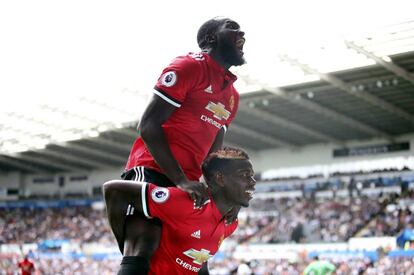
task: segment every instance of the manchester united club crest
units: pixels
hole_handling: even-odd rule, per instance
[[[218,243],[218,249],[219,249],[224,239],[224,235],[222,235],[219,240]]]
[[[229,106],[231,111],[233,111],[234,105],[235,104],[234,100],[234,96],[232,95],[229,100]]]

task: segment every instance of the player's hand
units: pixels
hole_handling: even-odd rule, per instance
[[[194,202],[194,204],[195,208],[199,208],[209,199],[206,184],[201,182],[195,181],[183,181],[179,183],[178,182],[177,187],[180,189],[188,193],[190,197]]]

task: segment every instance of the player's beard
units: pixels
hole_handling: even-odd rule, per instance
[[[227,39],[222,39],[218,45],[218,49],[219,51],[222,55],[223,60],[228,64],[232,66],[239,66],[244,64],[245,60],[243,56],[241,55],[236,47],[234,42]]]

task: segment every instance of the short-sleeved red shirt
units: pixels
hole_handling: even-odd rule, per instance
[[[216,253],[224,239],[233,233],[237,226],[237,220],[230,225],[226,225],[223,218],[212,199],[200,209],[194,209],[193,201],[189,198],[188,194],[178,188],[172,187],[166,188],[147,183],[143,185],[142,200],[143,212],[149,218],[158,217],[162,222],[162,232],[160,246],[151,258],[149,274],[196,274],[204,263]]]
[[[168,67],[164,69],[155,87],[154,93],[169,103],[178,108],[162,126],[173,155],[180,165],[189,180],[199,180],[201,173],[201,163],[206,157],[221,127],[225,130],[234,118],[238,108],[239,95],[233,85],[237,77],[223,68],[213,59],[205,53],[191,53],[185,56],[177,57]],[[143,166],[163,173],[140,137],[135,142],[130,153],[126,167],[127,171],[137,166]]]
[[[18,263],[18,265],[21,270],[21,274],[24,275],[28,275],[32,274],[32,271],[34,271],[34,265],[30,260],[24,259]]]

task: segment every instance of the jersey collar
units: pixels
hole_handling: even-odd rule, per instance
[[[211,68],[215,71],[221,75],[224,75],[225,80],[226,80],[232,83],[236,81],[237,80],[237,76],[230,72],[230,70],[227,70],[225,69],[216,61],[206,53],[202,53],[202,54]]]
[[[221,213],[217,207],[214,200],[212,195],[211,195],[210,191],[208,191],[209,197],[209,203],[213,213],[212,213],[215,219],[219,222],[221,221],[223,217]]]

